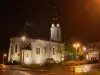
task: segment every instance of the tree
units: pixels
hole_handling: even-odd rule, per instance
[[[60,45],[58,44],[57,46],[58,50],[57,48],[57,53],[60,53],[61,54],[61,58],[64,58],[64,56],[63,56],[65,52],[64,53],[64,48]]]
[[[78,56],[82,56],[84,53],[82,49],[80,47],[77,53]]]
[[[74,43],[71,42],[65,42],[64,47],[65,55],[66,53],[65,58],[67,60],[74,60],[75,58],[75,48],[73,48],[72,44]]]

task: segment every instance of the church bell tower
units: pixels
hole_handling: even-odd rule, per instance
[[[56,12],[57,10],[56,5],[54,8],[54,15],[52,24],[50,29],[51,31],[51,39],[50,37],[51,40],[61,42],[61,30],[60,25],[58,21],[58,13]]]

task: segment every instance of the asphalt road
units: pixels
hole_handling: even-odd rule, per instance
[[[88,64],[89,67],[90,65],[91,69],[100,69],[100,63],[96,63],[98,64]]]
[[[7,65],[3,66],[1,63],[0,65],[0,75],[69,75],[73,75],[73,73],[74,72],[70,72],[66,69],[58,68],[55,69],[55,68],[50,71],[49,74],[48,73],[44,74],[36,73],[38,72],[33,72],[28,69],[23,68],[17,65],[16,67],[16,65],[12,65],[6,66]],[[87,66],[91,67],[91,69],[100,69],[100,64],[93,64],[95,65],[92,64],[91,66],[91,64]],[[83,67],[80,66],[76,67],[76,70],[81,70],[81,68]],[[76,73],[74,75],[78,75],[76,71]]]
[[[0,73],[0,75],[25,75],[23,74],[22,74],[16,71],[8,70],[3,70],[5,71],[1,70]]]

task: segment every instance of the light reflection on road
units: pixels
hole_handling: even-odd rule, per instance
[[[83,65],[81,66],[74,66],[75,72],[79,73],[83,72],[87,72],[90,71],[90,67],[87,65]]]

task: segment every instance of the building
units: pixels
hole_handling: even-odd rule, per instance
[[[62,49],[64,45],[65,44],[61,43],[61,31],[60,24],[58,22],[57,14],[55,11],[54,15],[53,22],[50,29],[51,35],[50,40],[34,39],[30,39],[28,38],[23,41],[21,38],[22,37],[17,37],[11,38],[10,47],[9,46],[9,51],[8,56],[9,54],[8,58],[8,62],[12,62],[13,63],[15,61],[19,62],[17,63],[28,64],[32,64],[36,63],[40,64],[44,63],[44,62],[47,58],[51,58],[55,61],[59,62],[63,60],[63,54],[60,53],[59,50],[63,50]]]
[[[100,42],[91,42],[93,43],[88,43],[87,47],[87,51],[86,58],[88,60],[100,60]]]

